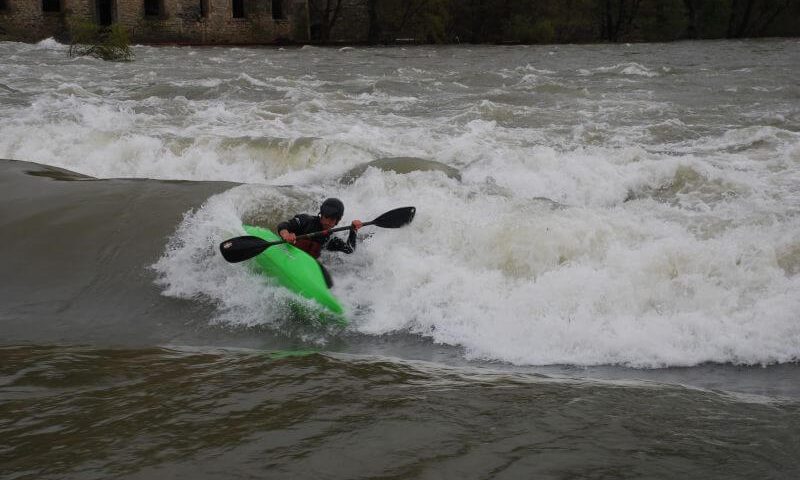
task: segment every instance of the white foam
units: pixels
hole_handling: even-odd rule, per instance
[[[219,308],[215,319],[239,325],[274,324],[282,319],[281,294],[244,267],[225,263],[214,251],[222,239],[242,233],[241,219],[269,206],[271,220],[314,209],[317,201],[333,194],[347,203],[347,218],[369,219],[399,205],[415,205],[419,210],[412,226],[396,230],[376,229],[352,257],[324,256],[336,281],[335,292],[351,311],[352,329],[371,336],[406,330],[445,344],[463,346],[469,357],[529,364],[584,364],[621,363],[640,366],[691,365],[707,361],[761,363],[793,361],[800,357],[800,278],[796,261],[800,228],[800,142],[791,110],[769,113],[744,104],[736,117],[691,116],[662,95],[665,74],[682,76],[681,70],[610,60],[575,74],[515,57],[494,74],[475,76],[457,69],[451,57],[427,61],[418,52],[399,68],[394,60],[373,71],[360,66],[369,50],[340,51],[310,47],[289,51],[239,49],[187,50],[198,67],[190,73],[168,69],[186,50],[147,48],[148,60],[114,67],[111,79],[102,62],[73,65],[56,75],[3,68],[0,82],[17,101],[0,103],[0,157],[37,161],[100,177],[137,177],[235,181],[249,184],[216,196],[184,219],[155,267],[165,295],[213,303]],[[339,184],[338,177],[357,165],[386,157],[421,157],[459,169],[461,183],[438,172],[393,173],[370,168],[352,184]],[[1,46],[19,57],[30,55],[28,46]],[[529,88],[541,83],[569,86],[554,92]],[[769,125],[736,123],[737,119],[769,118]],[[458,61],[471,58],[471,50],[447,51]],[[781,94],[780,85],[769,85],[765,96]],[[289,195],[274,185],[295,185]],[[570,59],[570,47],[562,48],[558,56]]]
[[[241,221],[242,213],[257,208],[252,202],[256,197],[279,205],[286,200],[271,190],[252,186],[241,186],[211,198],[197,211],[188,212],[167,246],[163,256],[152,266],[158,275],[157,283],[164,288],[163,295],[212,303],[217,306],[218,312],[213,320],[248,326],[267,324],[276,325],[285,315],[285,299],[289,297],[287,291],[268,284],[244,264],[229,264],[218,254],[217,245],[224,239],[245,234]]]
[[[67,50],[68,46],[58,42],[53,38],[51,37],[40,41],[35,44],[36,49],[49,50],[63,51]]]
[[[793,361],[797,350],[800,276],[787,276],[777,263],[777,253],[800,233],[800,223],[794,221],[789,234],[779,221],[755,229],[751,224],[732,227],[711,238],[699,238],[677,220],[669,207],[646,199],[610,209],[582,207],[558,208],[548,202],[484,194],[437,173],[393,174],[370,169],[348,189],[331,192],[344,198],[350,213],[367,219],[402,203],[418,206],[416,222],[402,230],[377,231],[347,260],[329,254],[325,259],[337,283],[334,292],[347,304],[355,330],[372,335],[408,330],[442,343],[465,346],[468,356],[527,364],[590,364],[621,363],[639,366],[691,365],[707,361],[756,363]],[[252,192],[227,193],[185,221],[175,236],[193,247],[179,255],[169,253],[157,266],[178,282],[164,293],[179,296],[203,295],[222,302],[224,312],[236,311],[235,322],[250,325],[269,315],[275,292],[254,285],[258,281],[212,258],[198,260],[196,252],[236,230],[237,212],[254,197]],[[255,202],[274,203],[281,197],[263,197]],[[218,213],[218,204],[225,205],[225,215]],[[220,228],[220,217],[226,221],[227,229]]]
[[[595,71],[603,73],[613,72],[622,74],[623,75],[634,75],[639,76],[654,77],[659,75],[658,73],[653,71],[645,66],[634,62],[630,62],[607,67],[598,67]]]

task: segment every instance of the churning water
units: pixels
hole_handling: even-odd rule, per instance
[[[796,471],[798,418],[796,362],[800,352],[800,43],[795,40],[596,46],[437,47],[321,49],[136,47],[134,63],[107,63],[89,58],[68,59],[64,45],[0,43],[0,158],[15,159],[1,164],[0,221],[7,239],[1,279],[6,410],[0,410],[11,445],[2,449],[22,474],[148,476],[165,467],[192,477],[191,457],[222,448],[220,476],[234,468],[246,476],[273,470],[294,476],[351,478],[385,473],[410,478],[463,473],[483,478],[542,473],[554,476],[704,476],[741,474],[745,464],[775,479]],[[347,206],[344,220],[372,218],[396,206],[417,206],[415,222],[401,230],[369,230],[354,256],[324,256],[352,324],[342,332],[307,331],[291,323],[278,291],[242,266],[225,263],[214,251],[219,240],[242,234],[242,221],[272,226],[297,212],[312,212],[325,196],[341,197]],[[132,419],[149,422],[129,383],[166,402],[160,414],[196,417],[139,430],[122,417],[130,444],[105,463],[97,456],[62,458],[42,451],[53,469],[41,472],[19,447],[30,431],[7,419],[35,414],[25,401],[50,402],[20,384],[68,392],[53,408],[77,408],[87,387],[122,403],[113,408],[93,396],[91,412],[133,408]],[[265,350],[311,348],[325,355],[275,357],[217,351],[218,346]],[[346,388],[373,390],[358,400],[376,426],[358,423],[345,395]],[[37,426],[60,442],[57,426],[89,420],[63,412]],[[108,372],[64,386],[55,380],[105,366],[118,369],[126,382]],[[242,396],[210,405],[202,378]],[[244,379],[222,379],[224,370],[253,373],[256,383],[284,397],[277,400]],[[351,469],[325,470],[345,445],[356,461]],[[160,457],[135,442],[182,440]],[[451,423],[468,415],[475,429],[500,429],[485,437]],[[184,372],[158,380],[136,363]],[[218,437],[185,438],[205,424],[221,430]],[[97,448],[113,434],[101,428],[97,438],[74,448]],[[392,462],[378,427],[396,436]],[[736,396],[684,388],[681,384],[738,392]],[[407,417],[416,400],[427,406],[416,420]],[[265,421],[273,407],[282,413],[280,426]],[[736,427],[728,432],[715,415],[729,415]],[[331,390],[327,403],[309,396],[319,389]],[[642,401],[662,415],[646,421]],[[567,457],[541,450],[554,441]],[[267,431],[282,437],[283,447],[263,438]],[[660,451],[660,433],[675,451]],[[485,472],[471,469],[473,461],[490,465]],[[572,377],[560,383],[541,374]],[[224,418],[240,428],[213,425]],[[242,419],[225,408],[249,412]],[[599,447],[617,440],[620,449]],[[453,447],[461,437],[466,453]],[[426,421],[439,428],[426,434]]]

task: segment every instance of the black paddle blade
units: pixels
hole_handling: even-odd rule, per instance
[[[387,212],[381,215],[371,222],[370,223],[383,228],[399,228],[410,223],[413,219],[416,211],[415,207],[402,207]]]
[[[219,247],[221,253],[225,260],[231,263],[237,263],[251,258],[256,256],[273,244],[260,238],[253,236],[240,236],[222,242]]]

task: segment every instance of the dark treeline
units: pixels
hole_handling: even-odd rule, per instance
[[[405,42],[428,43],[558,43],[668,41],[684,39],[707,39],[782,36],[800,36],[800,0],[310,0],[310,5],[319,20],[319,30],[315,36],[321,43],[336,41],[341,35],[334,35],[337,22],[344,23],[347,16],[341,12],[356,8],[367,11],[363,16],[368,24],[367,42],[373,44]]]

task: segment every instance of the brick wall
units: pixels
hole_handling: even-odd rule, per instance
[[[241,0],[244,14],[243,18],[233,18],[233,0],[155,0],[158,12],[154,15],[145,15],[145,0],[60,0],[60,10],[56,12],[43,12],[43,2],[53,2],[58,0],[0,0],[5,8],[0,9],[0,40],[35,41],[50,37],[67,39],[70,19],[88,20],[99,24],[98,4],[103,1],[110,2],[113,21],[128,29],[132,43],[238,44],[268,44],[288,42],[304,43],[309,40],[308,9],[307,0],[281,0],[282,18],[273,19],[273,0]]]
[[[65,17],[63,11],[66,7],[65,2],[61,1],[61,11],[55,12],[43,12],[42,1],[26,0],[5,0],[0,11],[0,39],[6,36],[23,40],[34,40],[54,35],[48,33],[62,30]]]

